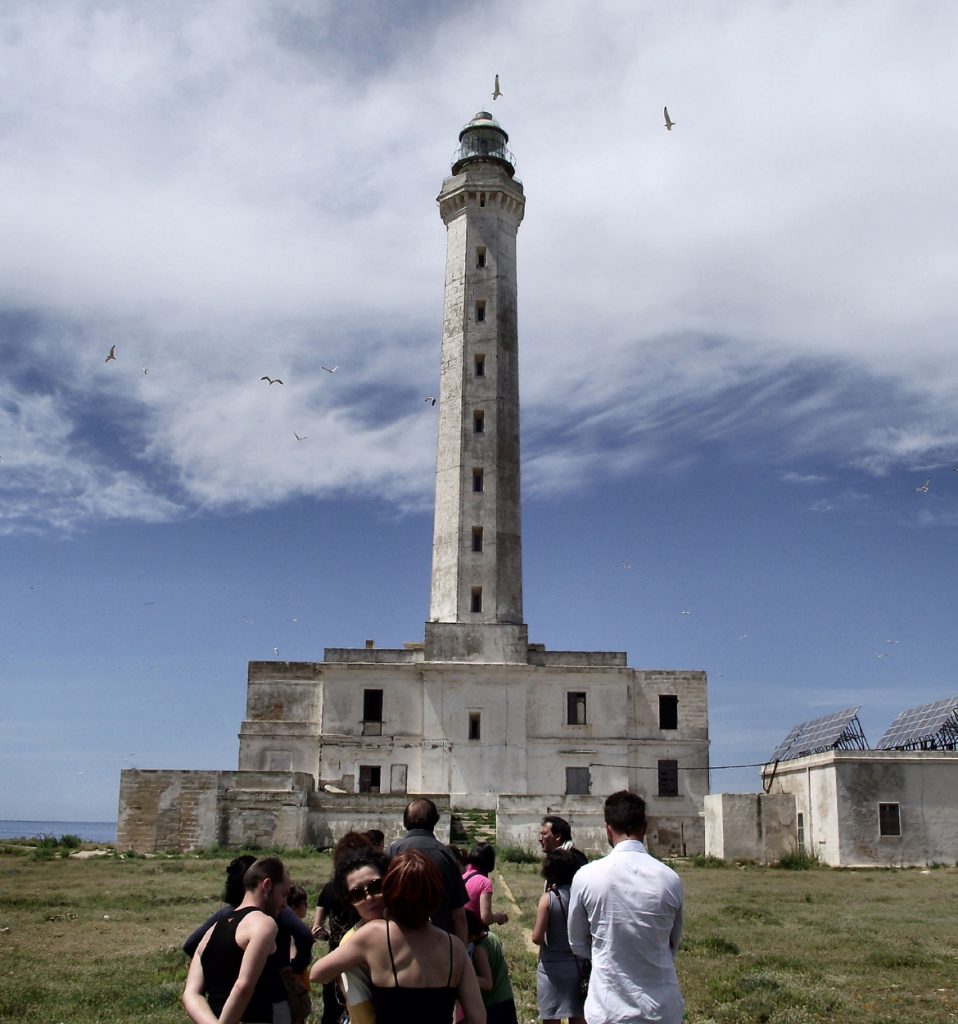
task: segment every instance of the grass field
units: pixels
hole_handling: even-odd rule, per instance
[[[686,887],[686,929],[677,965],[690,1024],[807,1024],[824,1021],[852,1024],[942,1024],[958,1020],[958,869],[919,871],[786,871],[753,867],[677,865]],[[0,852],[0,1021],[21,1024],[181,1024],[186,1018],[178,1002],[186,970],[180,943],[218,904],[227,854],[217,857],[45,859]],[[496,882],[496,904],[513,915],[500,931],[509,959],[522,1024],[535,1022],[535,958],[527,939],[541,884],[537,865],[505,864]],[[314,895],[331,871],[329,857],[314,854],[286,857],[292,876]],[[520,912],[509,906],[508,890]]]

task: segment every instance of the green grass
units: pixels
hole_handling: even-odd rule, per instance
[[[943,867],[926,875],[918,871],[798,871],[700,863],[678,862],[686,890],[685,938],[676,964],[687,1005],[686,1024],[901,1024],[940,1024],[958,1019],[958,869]],[[32,860],[21,853],[0,854],[0,1021],[21,1024],[182,1024],[186,1019],[179,1002],[187,965],[178,945],[218,905],[225,864],[237,851],[221,851],[216,856]],[[514,863],[499,854],[495,906],[510,912],[510,922],[498,930],[507,951],[522,1024],[539,1021],[535,1006],[535,955],[526,941],[542,886],[538,863]],[[330,870],[329,855],[296,853],[285,856],[293,876],[314,897]],[[517,901],[519,913],[509,906],[499,872]]]

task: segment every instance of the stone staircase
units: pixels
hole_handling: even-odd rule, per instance
[[[496,840],[496,810],[466,809],[457,809],[452,812],[451,819],[451,842],[469,849],[478,842],[485,842],[494,844]]]

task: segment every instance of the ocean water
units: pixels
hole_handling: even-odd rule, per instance
[[[113,845],[116,841],[117,822],[113,821],[101,822],[65,821],[0,820],[0,839],[42,837],[48,835],[61,836],[65,834],[75,835],[86,841]]]

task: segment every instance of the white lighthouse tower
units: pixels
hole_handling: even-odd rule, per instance
[[[330,845],[347,829],[377,827],[395,835],[410,794],[429,794],[446,809],[481,808],[495,812],[498,844],[534,847],[541,814],[557,812],[572,821],[578,846],[601,853],[607,845],[600,799],[617,789],[630,788],[646,796],[649,818],[648,840],[659,854],[692,854],[704,851],[703,801],[708,789],[708,684],[703,670],[631,669],[625,651],[552,650],[527,638],[522,595],[516,240],[526,205],[505,130],[484,110],[466,123],[437,201],[448,237],[441,354],[431,598],[424,638],[391,648],[367,640],[363,648],[325,647],[322,662],[254,661],[248,665],[246,714],[240,730],[237,771],[123,771],[121,781],[117,846],[144,852],[218,844]]]
[[[427,661],[527,662],[527,633],[522,614],[522,591],[516,241],[526,202],[521,182],[517,181],[507,134],[488,111],[481,111],[461,130],[450,173],[438,197],[440,214],[447,229],[447,245],[441,361],[434,534],[430,613],[425,636]]]

